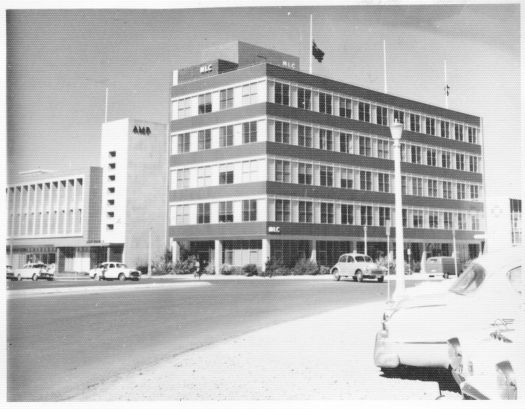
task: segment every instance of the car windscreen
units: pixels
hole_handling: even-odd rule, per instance
[[[477,263],[472,263],[461,275],[456,281],[449,289],[449,291],[460,295],[466,295],[475,291],[476,291],[485,279],[486,275],[485,269]]]
[[[507,277],[513,289],[517,292],[521,294],[522,290],[522,283],[521,266],[515,268],[511,270],[507,273]]]

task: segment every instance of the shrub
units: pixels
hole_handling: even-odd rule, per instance
[[[146,275],[148,271],[148,267],[147,264],[141,264],[136,267],[136,271],[137,270],[141,272],[141,274]]]
[[[262,276],[283,275],[290,275],[291,271],[288,267],[284,265],[283,261],[280,259],[269,259],[266,263],[266,271],[264,272],[260,271],[262,272],[258,273]]]
[[[234,267],[229,264],[222,264],[220,270],[220,274],[223,275],[229,275],[233,274],[234,270]]]
[[[330,267],[326,266],[320,266],[319,273],[320,274],[329,274],[330,272]]]
[[[314,275],[319,274],[320,269],[316,262],[310,260],[305,258],[302,258],[298,260],[293,269],[292,272],[295,275]]]
[[[177,274],[188,274],[192,273],[195,266],[196,260],[195,256],[191,256],[186,259],[187,260],[181,261],[177,261],[173,267],[173,271]]]
[[[254,264],[248,264],[244,266],[243,265],[242,271],[246,276],[250,277],[258,274],[257,266]]]

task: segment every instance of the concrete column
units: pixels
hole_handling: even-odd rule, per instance
[[[220,274],[220,270],[222,265],[222,241],[220,240],[215,240],[214,243],[214,263],[215,275]]]
[[[271,255],[270,245],[270,241],[267,239],[262,239],[262,261],[261,259],[262,265],[262,271],[264,272],[266,269],[266,261],[270,259]]]
[[[310,261],[315,262],[317,262],[316,249],[316,239],[312,239],[310,242],[311,250]]]
[[[178,242],[173,240],[174,239],[170,238],[170,244],[172,252],[172,263],[174,264],[179,260],[180,256],[180,246]]]

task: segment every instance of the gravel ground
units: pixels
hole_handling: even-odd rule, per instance
[[[76,401],[117,401],[169,400],[173,401],[204,400],[338,400],[360,399],[377,400],[434,400],[440,396],[438,381],[427,376],[386,377],[373,365],[373,341],[385,303],[369,303],[337,310],[291,322],[283,323],[183,354],[93,387],[85,393],[72,399]],[[448,391],[443,394],[450,399],[461,399],[459,394]]]

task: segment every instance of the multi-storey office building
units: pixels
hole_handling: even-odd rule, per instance
[[[483,231],[481,118],[300,72],[299,58],[237,41],[219,50],[231,60],[217,59],[174,72],[170,134],[169,235],[176,256],[181,246],[220,267],[222,263],[241,265],[252,262],[262,266],[268,258],[281,258],[290,265],[299,257],[313,258],[323,265],[330,265],[345,251],[364,250],[364,226],[367,230],[368,253],[374,256],[386,251],[386,222],[394,216],[392,141],[389,127],[395,119],[405,124],[402,139],[403,211],[406,246],[416,260],[424,249],[434,254],[451,254],[454,230],[460,259],[476,256],[481,245],[473,236]]]

